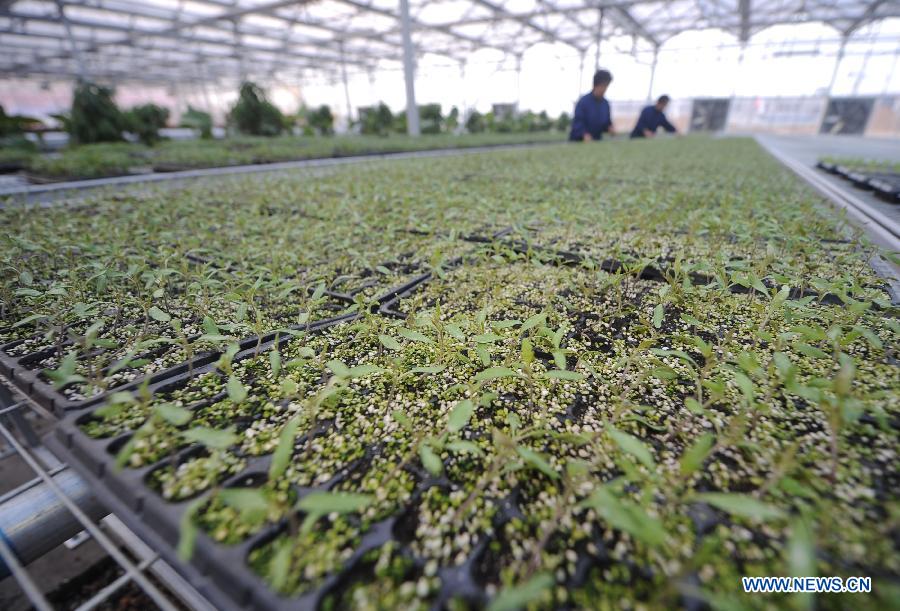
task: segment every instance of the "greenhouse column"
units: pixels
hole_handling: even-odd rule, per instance
[[[521,98],[521,77],[522,59],[522,55],[520,54],[515,56],[516,64],[516,112],[518,112],[520,104]]]
[[[827,90],[827,96],[830,97],[838,75],[840,66],[844,56],[846,46],[849,36],[849,32],[843,32],[841,38],[840,46],[836,58],[831,78]]]
[[[347,111],[348,129],[352,121],[352,111],[346,67],[346,62],[343,42],[341,42],[339,47],[340,51],[341,67],[341,74]]]
[[[579,99],[582,94],[582,82],[584,74],[584,68],[586,53],[583,49],[580,54],[580,58],[576,96],[575,100]]]
[[[415,57],[411,34],[411,21],[409,9],[409,0],[400,0],[401,22],[403,45],[403,60],[406,91],[406,110],[408,135],[415,136],[420,136],[419,115],[415,97]]]
[[[827,114],[833,89],[836,82],[841,64],[845,54],[846,47],[851,31],[841,31],[841,40],[830,80],[824,97],[824,101],[817,124],[819,129],[821,129],[822,124]]]
[[[647,95],[647,102],[652,101],[653,89],[654,82],[658,59],[659,46],[654,46],[652,63],[651,68],[649,85]]]
[[[76,63],[78,80],[84,80],[86,77],[86,66],[80,50],[74,38],[71,23],[68,18],[65,11],[65,7],[62,0],[57,0],[56,4],[59,16],[63,24],[71,49],[71,53]]]

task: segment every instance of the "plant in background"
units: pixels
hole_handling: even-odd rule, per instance
[[[562,112],[558,118],[555,122],[555,129],[558,131],[567,132],[571,124],[571,119],[567,112]]]
[[[361,108],[359,122],[360,128],[360,132],[365,135],[372,135],[385,136],[389,135],[393,125],[393,115],[389,107],[384,102],[380,102],[377,106],[366,108]]]
[[[441,133],[443,117],[440,104],[427,104],[419,106],[420,124],[420,129],[422,134],[430,134],[432,135]]]
[[[125,114],[127,130],[137,136],[141,143],[151,146],[160,141],[159,130],[165,127],[169,117],[169,110],[155,104],[149,103],[129,109]]]
[[[179,126],[197,130],[201,139],[212,139],[212,118],[209,113],[196,109],[189,105],[187,111],[181,115]]]
[[[2,105],[0,105],[0,138],[12,136],[21,136],[26,130],[42,126],[42,122],[38,119],[31,117],[20,115],[8,115]]]
[[[330,108],[328,105],[321,105],[316,109],[308,113],[307,118],[308,125],[320,135],[325,136],[330,136],[334,134],[334,117]]]
[[[403,134],[407,134],[407,121],[406,114],[405,110],[400,110],[394,115],[393,126],[393,130],[398,133]]]
[[[471,134],[483,133],[485,131],[486,127],[484,116],[476,110],[473,110],[468,116],[466,120],[465,125],[467,132]]]
[[[449,133],[456,133],[459,127],[460,121],[460,116],[459,109],[455,106],[453,106],[444,121],[444,130]]]
[[[24,136],[27,130],[44,126],[39,120],[34,118],[20,115],[7,115],[2,105],[0,105],[0,165],[23,163],[38,149],[35,144]]]
[[[553,124],[546,111],[542,111],[538,114],[531,111],[527,111],[516,117],[516,129],[520,132],[534,132],[551,131]]]
[[[228,118],[229,124],[235,127],[240,133],[261,136],[277,136],[284,130],[284,119],[280,110],[267,100],[264,90],[250,81],[243,83],[240,87],[238,100],[229,113]]]
[[[101,142],[116,142],[122,140],[122,132],[128,127],[125,117],[113,100],[113,90],[90,82],[80,82],[75,89],[72,107],[69,119],[65,126],[74,144],[85,144]]]

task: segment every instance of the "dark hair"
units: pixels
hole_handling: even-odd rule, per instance
[[[609,84],[612,80],[612,76],[610,72],[606,70],[600,70],[596,71],[593,78],[593,86]]]
[[[670,97],[667,95],[662,95],[657,99],[657,104],[666,104],[670,101]]]

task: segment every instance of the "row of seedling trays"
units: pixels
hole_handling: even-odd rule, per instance
[[[270,541],[287,528],[287,520],[265,528],[236,545],[219,544],[201,531],[190,563],[181,562],[175,550],[187,510],[200,499],[209,498],[209,490],[187,499],[168,502],[151,483],[152,474],[203,454],[206,450],[196,444],[177,450],[175,454],[136,468],[117,468],[117,454],[133,432],[126,432],[105,438],[93,438],[82,429],[106,403],[110,391],[135,390],[145,376],[84,401],[72,401],[39,378],[41,374],[28,366],[30,355],[12,357],[4,352],[0,357],[4,374],[12,380],[20,389],[60,413],[63,419],[47,440],[48,445],[76,467],[90,481],[106,504],[168,561],[177,567],[187,580],[220,609],[315,609],[329,594],[339,590],[362,564],[367,553],[398,537],[398,524],[420,496],[435,483],[427,472],[407,464],[405,468],[416,482],[412,498],[399,512],[370,526],[343,568],[326,578],[318,587],[301,596],[285,597],[274,592],[259,574],[250,569],[247,560],[251,551]],[[477,578],[477,564],[487,552],[488,542],[481,542],[462,565],[439,570],[442,585],[436,605],[441,606],[457,595],[479,606],[490,599]],[[220,352],[209,351],[149,377],[146,389],[155,397],[186,386],[204,375],[225,376],[217,368]],[[490,237],[466,236],[468,241],[486,243],[524,255],[537,256],[549,264],[580,265],[586,261],[579,253],[554,250],[503,238],[507,231]],[[388,290],[371,302],[372,312],[380,316],[406,318],[395,306],[434,278],[430,272],[424,271],[406,283]],[[218,488],[257,486],[266,481],[270,456],[246,456],[243,467],[225,475]],[[236,363],[294,340],[290,334],[270,334],[245,338],[232,362]],[[301,329],[309,334],[318,334],[362,316],[359,311],[312,322]],[[332,489],[350,476],[354,468],[352,464],[321,485],[306,488],[294,486],[291,493],[298,499],[313,491]],[[505,499],[495,519],[495,532],[501,532],[503,523],[516,515],[515,499]],[[665,282],[665,273],[654,267],[645,267],[636,273],[643,279]],[[627,269],[622,261],[605,260],[598,267],[613,274]],[[707,284],[713,279],[695,273],[690,281]],[[335,301],[353,302],[353,296],[331,293]],[[587,577],[584,570],[567,585],[575,587]],[[590,567],[591,559],[585,550],[578,551],[584,565]],[[821,295],[820,300],[831,303],[840,302],[835,295]],[[468,264],[465,256],[452,262],[448,267]],[[804,297],[807,292],[795,292],[791,298]],[[744,287],[733,287],[734,292],[745,292]]]
[[[816,164],[819,169],[847,180],[857,188],[874,192],[880,198],[891,203],[900,203],[900,174],[892,172],[871,172],[849,168],[843,165],[824,161],[820,161]]]

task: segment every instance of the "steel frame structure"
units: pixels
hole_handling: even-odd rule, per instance
[[[0,77],[84,78],[97,81],[164,84],[229,82],[250,78],[302,83],[304,76],[324,72],[346,80],[347,65],[372,73],[381,67],[402,65],[407,83],[407,101],[416,116],[414,82],[416,59],[426,54],[440,55],[464,65],[469,54],[480,49],[493,49],[518,59],[537,43],[562,43],[585,57],[590,46],[598,48],[601,38],[628,35],[640,46],[655,53],[673,36],[689,30],[718,29],[732,34],[743,44],[754,34],[772,25],[822,22],[834,27],[844,40],[860,27],[887,17],[900,17],[900,1],[889,0],[516,0],[241,0],[0,0]],[[410,133],[416,133],[417,116],[409,119]]]
[[[56,419],[28,396],[15,396],[6,389],[15,387],[0,375],[0,452],[4,456],[15,455],[35,474],[32,479],[0,496],[0,505],[7,511],[18,499],[41,487],[44,497],[33,518],[41,529],[52,529],[66,525],[83,531],[72,540],[91,538],[106,552],[116,566],[120,575],[77,606],[78,611],[91,611],[102,606],[118,594],[127,584],[134,584],[162,611],[175,611],[185,607],[199,611],[215,611],[209,603],[114,515],[96,511],[97,501],[90,502],[93,509],[86,508],[84,491],[87,484],[42,444],[25,418],[25,413],[30,410],[40,417],[51,421]],[[29,602],[39,611],[52,611],[53,607],[48,601],[34,575],[30,574],[20,555],[24,550],[14,550],[6,536],[0,538],[0,563],[18,583]],[[44,536],[52,541],[56,534],[45,531]],[[47,514],[55,514],[53,519],[47,519]]]

